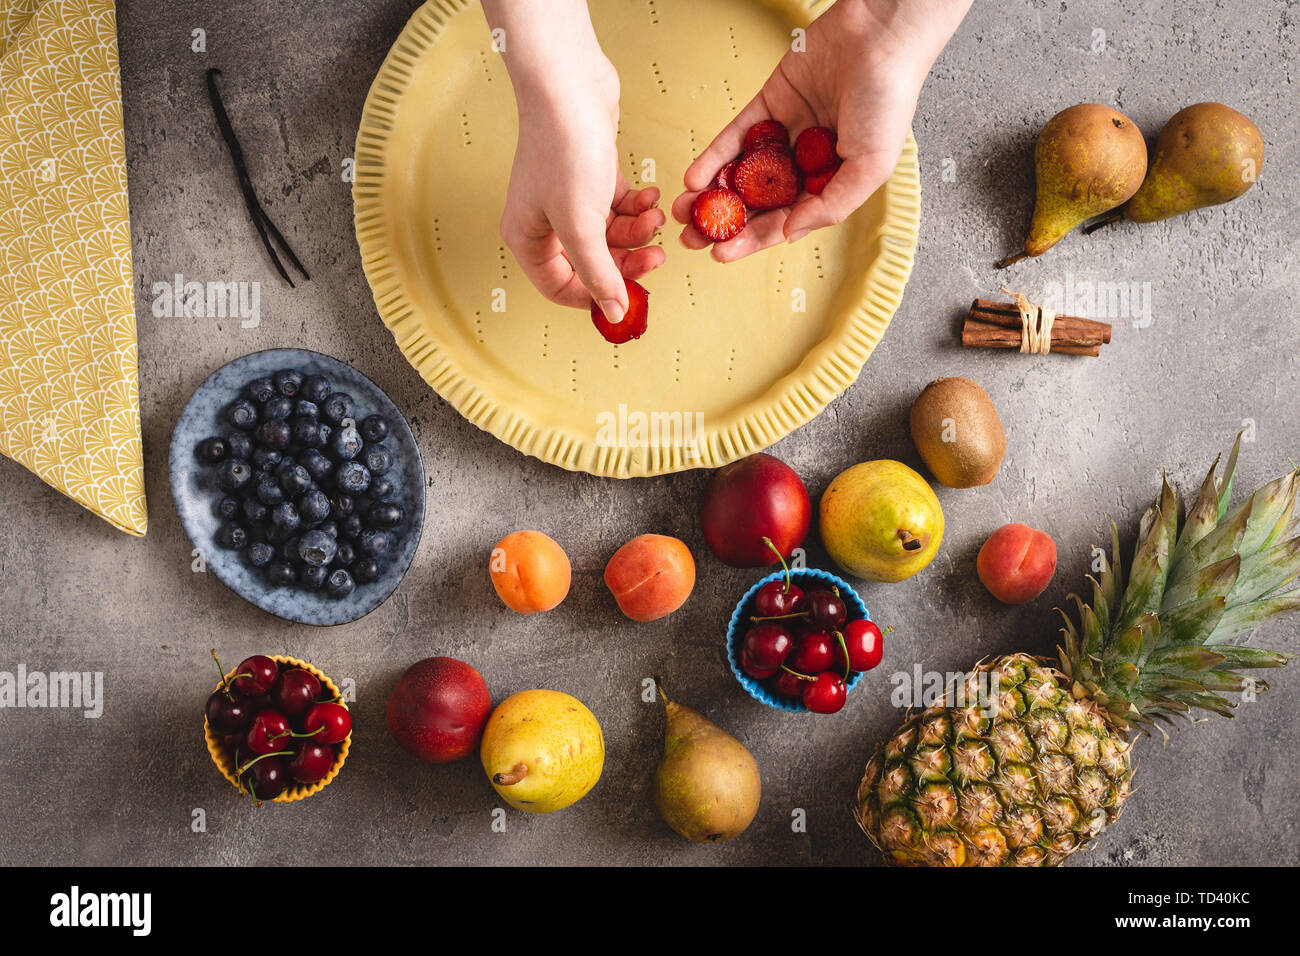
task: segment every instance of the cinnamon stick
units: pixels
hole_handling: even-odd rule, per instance
[[[1022,341],[1022,319],[1015,303],[975,299],[962,329],[962,345],[968,347],[1019,349]],[[1111,341],[1111,324],[1075,316],[1057,315],[1054,321],[1051,333],[1051,351],[1065,354],[1098,356],[1101,346]]]

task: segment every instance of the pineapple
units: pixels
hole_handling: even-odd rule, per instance
[[[1185,518],[1179,497],[1165,480],[1157,500],[1142,518],[1132,567],[1122,594],[1118,531],[1112,521],[1112,559],[1092,585],[1091,605],[1072,595],[1078,607],[1078,624],[1066,616],[1058,669],[1045,659],[1017,653],[983,663],[937,705],[911,715],[870,760],[857,793],[855,816],[861,828],[892,862],[907,865],[1057,865],[1118,818],[1133,783],[1131,750],[1137,736],[1198,708],[1231,717],[1233,704],[1220,693],[1268,688],[1238,671],[1285,665],[1287,654],[1227,643],[1270,616],[1300,608],[1300,589],[1286,590],[1300,574],[1300,541],[1292,521],[1300,475],[1296,469],[1261,488],[1230,515],[1228,506],[1240,443],[1239,437],[1219,483],[1217,458]]]

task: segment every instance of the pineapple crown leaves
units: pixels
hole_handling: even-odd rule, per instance
[[[1213,463],[1192,505],[1185,513],[1179,495],[1165,479],[1157,500],[1141,519],[1137,543],[1124,590],[1118,528],[1111,522],[1112,557],[1098,577],[1088,576],[1092,586],[1091,604],[1072,594],[1078,613],[1078,625],[1066,613],[1060,659],[1076,698],[1089,698],[1105,709],[1117,726],[1150,728],[1155,720],[1200,709],[1231,717],[1233,704],[1220,693],[1267,690],[1267,685],[1237,671],[1285,665],[1287,654],[1227,643],[1273,615],[1300,609],[1300,536],[1296,536],[1296,495],[1300,488],[1300,469],[1294,469],[1257,490],[1233,512],[1229,507],[1241,439],[1238,435],[1221,481],[1216,477],[1220,459]]]

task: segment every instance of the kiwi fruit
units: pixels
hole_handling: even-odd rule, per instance
[[[919,453],[936,480],[948,487],[965,488],[989,484],[995,476],[1006,451],[1006,437],[998,414],[988,394],[974,381],[961,377],[938,378],[925,388],[913,403],[910,414],[911,435]]]

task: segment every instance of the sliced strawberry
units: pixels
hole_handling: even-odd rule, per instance
[[[804,188],[810,195],[820,195],[838,170],[841,162],[837,161],[835,163],[823,171],[805,176],[804,181]]]
[[[811,127],[802,131],[797,138],[794,151],[796,164],[804,174],[814,174],[822,172],[839,161],[835,150],[837,135],[835,131],[825,127]]]
[[[734,174],[736,190],[746,205],[752,210],[763,210],[789,206],[795,202],[801,189],[800,175],[789,152],[779,147],[767,146],[758,148],[741,159]]]
[[[732,160],[725,164],[719,171],[716,178],[715,183],[717,187],[734,191],[734,171],[737,164],[737,160]]]
[[[784,150],[789,150],[789,136],[788,131],[782,123],[773,119],[761,121],[750,128],[745,137],[743,151],[747,153],[765,146],[778,146]]]
[[[593,323],[602,336],[610,343],[621,344],[640,337],[648,328],[648,291],[634,280],[625,279],[629,302],[629,306],[622,321],[616,324],[610,323],[597,303],[593,300],[590,310]]]
[[[715,187],[703,191],[696,198],[691,207],[692,223],[699,232],[712,242],[723,242],[732,238],[744,228],[747,218],[745,205],[739,194],[729,189]]]

